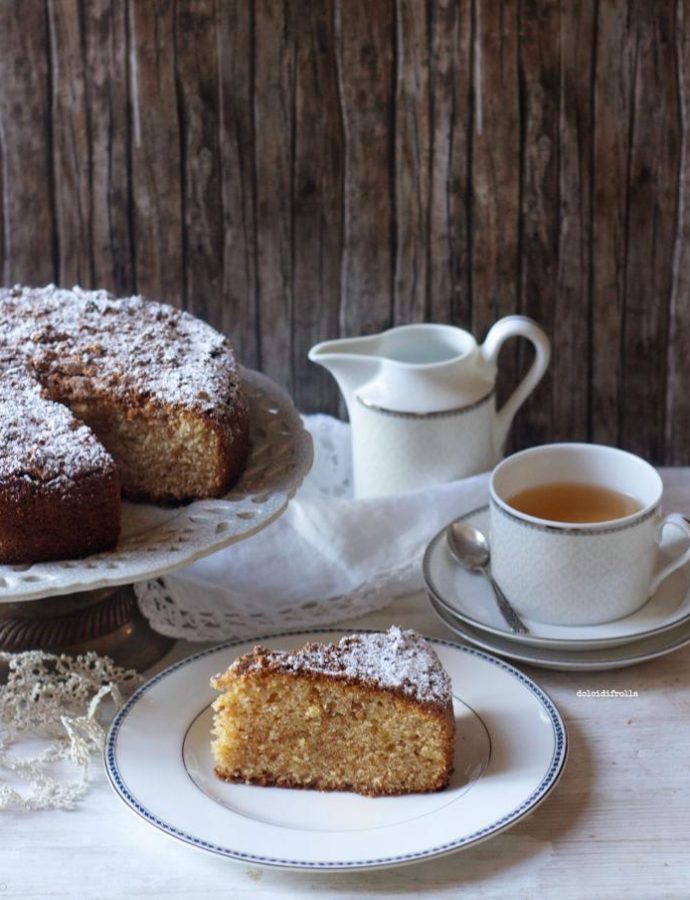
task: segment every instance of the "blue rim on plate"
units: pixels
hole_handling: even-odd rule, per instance
[[[104,750],[104,759],[107,777],[116,794],[132,811],[169,836],[202,850],[233,860],[280,868],[324,870],[347,870],[395,866],[444,855],[480,842],[504,831],[531,812],[546,799],[562,775],[568,754],[568,742],[565,724],[553,701],[537,684],[513,666],[483,651],[443,639],[424,637],[432,644],[451,647],[455,650],[483,660],[495,666],[527,688],[539,702],[553,730],[553,755],[546,772],[538,786],[517,806],[488,825],[460,838],[414,853],[345,861],[336,859],[319,861],[289,859],[244,852],[204,840],[167,822],[138,800],[128,786],[118,764],[117,755],[118,737],[128,717],[136,705],[150,690],[175,672],[198,660],[224,651],[233,647],[286,637],[310,636],[332,632],[323,628],[282,632],[250,639],[228,641],[192,655],[166,668],[137,689],[116,714],[109,729]],[[342,634],[370,633],[376,629],[349,629]]]

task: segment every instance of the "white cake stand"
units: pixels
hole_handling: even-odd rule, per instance
[[[235,542],[249,538],[281,516],[311,467],[313,456],[312,442],[289,396],[265,375],[244,369],[242,375],[249,400],[251,449],[247,466],[236,486],[224,498],[200,500],[177,508],[124,502],[121,538],[115,550],[80,559],[22,565],[0,565],[0,650],[15,652],[28,649],[74,653],[91,650],[111,656],[119,664],[144,669],[165,653],[173,641],[153,631],[138,609],[131,583],[172,572]]]

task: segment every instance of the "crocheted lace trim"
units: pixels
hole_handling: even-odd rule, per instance
[[[0,809],[32,810],[45,809],[73,809],[88,788],[89,764],[93,754],[102,752],[105,739],[105,729],[98,716],[104,701],[110,701],[116,709],[142,678],[136,672],[116,667],[111,660],[91,652],[75,657],[49,654],[39,651],[29,651],[17,654],[0,652],[0,664],[9,667],[8,681],[0,686]]]
[[[174,638],[200,642],[217,641],[233,638],[248,639],[275,630],[278,616],[281,630],[323,627],[363,616],[387,607],[396,596],[409,593],[411,581],[419,569],[418,561],[404,564],[397,571],[384,573],[347,595],[330,597],[319,601],[311,600],[299,605],[274,609],[256,610],[251,613],[234,608],[197,610],[185,609],[162,580],[146,581],[133,586],[141,610],[156,631]]]

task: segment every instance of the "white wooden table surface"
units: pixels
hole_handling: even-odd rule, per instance
[[[381,897],[410,894],[425,897],[514,898],[687,898],[690,894],[690,648],[628,669],[597,673],[560,673],[522,666],[554,699],[565,718],[570,737],[570,754],[565,773],[556,789],[533,814],[502,835],[454,855],[398,868],[367,872],[305,873],[265,869],[216,858],[172,840],[133,815],[110,790],[99,760],[94,765],[93,786],[79,808],[70,812],[0,813],[0,898],[191,898],[226,898]],[[394,622],[430,635],[452,637],[419,594],[396,602],[395,606],[347,625],[383,628]],[[690,497],[690,473],[686,470],[665,476],[674,497]],[[578,697],[577,691],[605,689],[637,691],[638,697],[612,698]],[[177,645],[168,661],[198,649],[198,645]]]

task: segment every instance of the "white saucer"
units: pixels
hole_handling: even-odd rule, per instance
[[[690,621],[686,621],[671,629],[623,644],[595,649],[571,650],[533,646],[500,638],[486,631],[472,628],[450,612],[429,593],[430,604],[444,624],[465,641],[471,644],[514,661],[542,668],[563,671],[600,671],[628,667],[666,655],[690,644]]]
[[[457,731],[457,756],[450,786],[441,792],[393,797],[370,798],[348,793],[324,793],[308,790],[300,791],[221,782],[214,775],[210,749],[210,704],[215,696],[208,679],[258,643],[273,648],[296,649],[308,640],[337,641],[343,632],[292,633],[240,643],[224,644],[176,663],[140,688],[114,718],[105,747],[106,770],[114,791],[134,813],[165,834],[211,854],[260,865],[302,869],[357,869],[395,866],[449,853],[498,834],[535,810],[557,783],[567,758],[567,739],[564,724],[552,701],[533,681],[511,666],[480,651],[446,641],[430,639],[452,680]]]
[[[518,635],[510,631],[497,608],[490,585],[481,574],[468,572],[455,562],[449,551],[444,529],[431,540],[424,557],[423,570],[428,594],[462,626],[483,635],[486,646],[497,649],[488,637],[523,645],[530,648],[561,649],[571,651],[610,648],[665,634],[670,642],[679,626],[690,623],[690,566],[682,567],[666,579],[652,598],[639,610],[626,618],[594,626],[561,626],[542,623],[523,617],[530,634]],[[489,507],[483,507],[462,517],[489,536]],[[661,547],[662,557],[666,557],[678,547],[679,540],[666,529]]]

